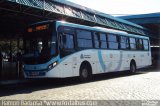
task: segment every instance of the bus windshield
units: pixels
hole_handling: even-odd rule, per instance
[[[56,53],[56,44],[55,40],[56,41],[55,37],[52,36],[52,34],[46,31],[42,32],[41,30],[41,32],[37,32],[27,33],[26,37],[25,35],[24,44],[25,51],[24,58],[24,62],[28,64],[37,64],[44,63],[50,60]]]

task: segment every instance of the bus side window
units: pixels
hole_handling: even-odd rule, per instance
[[[138,50],[142,50],[143,48],[143,44],[142,39],[138,39],[137,37],[136,41],[136,45]]]
[[[73,51],[74,53],[74,35],[73,34],[69,34],[63,33],[64,34],[60,34],[59,37],[59,41],[60,53],[60,57],[63,57],[68,55],[72,53]]]
[[[136,42],[135,38],[130,37],[129,39],[130,45],[130,49],[132,50],[136,50]]]
[[[73,49],[74,47],[74,42],[73,35],[71,34],[60,34],[59,41],[61,50],[62,49]]]
[[[92,40],[92,36],[91,31],[90,31],[79,29],[76,30],[77,36],[77,46],[81,49],[92,48],[93,47]]]
[[[94,32],[94,47],[97,48],[101,48],[99,47],[100,45],[100,41],[99,43],[100,37],[100,36],[98,32]]]
[[[149,44],[148,40],[143,39],[143,46],[144,50],[149,50]]]
[[[63,35],[61,34],[59,34],[59,45],[60,49],[63,49],[63,37],[62,39]]]
[[[64,48],[67,49],[73,49],[74,47],[74,42],[73,35],[71,34],[66,34],[64,35],[63,36]]]
[[[108,44],[109,49],[118,49],[119,47],[119,43],[117,37],[117,35],[112,34],[108,34],[108,42],[109,46]]]
[[[102,33],[100,33],[100,42],[99,40],[100,44],[100,48],[105,49],[107,48],[107,40],[106,36],[107,38],[106,34]]]
[[[129,49],[129,42],[128,37],[124,36],[120,36],[119,40],[120,42],[120,48],[123,49]]]

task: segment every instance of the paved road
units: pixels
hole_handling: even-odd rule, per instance
[[[28,100],[160,100],[160,71],[151,69],[147,69],[143,70],[139,70],[141,71],[134,75],[129,75],[125,73],[113,73],[95,76],[94,78],[96,78],[91,82],[85,83],[81,83],[76,79],[78,78],[60,79],[54,79],[40,80],[32,82],[33,83],[15,85],[1,86],[0,91],[0,100],[8,99],[15,100],[21,100],[19,99]]]

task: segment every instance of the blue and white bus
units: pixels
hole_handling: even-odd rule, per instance
[[[148,37],[139,35],[129,34],[127,32],[98,27],[92,27],[81,25],[60,21],[47,21],[38,23],[32,25],[27,28],[27,32],[24,39],[24,44],[25,52],[23,58],[24,64],[23,68],[25,77],[28,78],[62,78],[78,76],[83,80],[90,79],[93,74],[107,73],[109,72],[124,71],[129,70],[127,71],[131,73],[135,73],[137,69],[145,67],[151,65],[151,55],[150,42]]]

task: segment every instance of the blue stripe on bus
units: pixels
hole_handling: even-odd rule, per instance
[[[105,69],[106,67],[104,63],[102,55],[101,50],[98,50],[98,56],[99,62],[103,72],[105,72]]]

